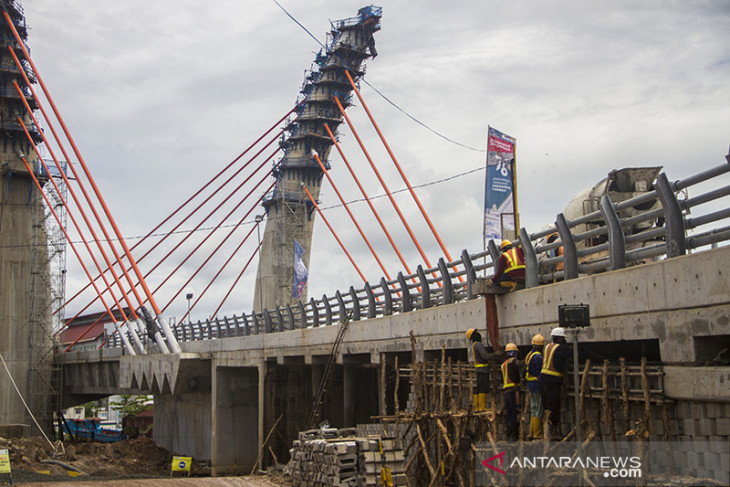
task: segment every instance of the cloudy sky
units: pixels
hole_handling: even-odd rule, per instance
[[[445,2],[390,0],[383,4],[382,30],[375,35],[379,56],[368,62],[366,80],[410,115],[460,145],[447,141],[405,116],[366,85],[362,93],[413,185],[425,185],[417,192],[453,256],[482,249],[482,216],[486,135],[489,124],[518,139],[518,198],[522,225],[532,232],[553,221],[575,194],[602,179],[611,169],[661,164],[672,180],[721,164],[730,144],[730,4],[726,1],[601,1]],[[131,241],[148,232],[291,107],[319,45],[272,1],[127,0],[123,2],[80,0],[45,2],[24,2],[32,57],[124,233]],[[309,294],[317,297],[361,282],[325,226],[318,221],[311,251]],[[323,43],[331,20],[352,17],[363,4],[349,0],[283,1],[279,2]],[[325,213],[373,282],[382,276],[342,209],[332,208]],[[360,106],[348,111],[392,190],[404,188]],[[410,198],[402,194],[397,197],[433,263],[442,255]],[[237,258],[193,315],[196,320],[214,309],[251,252]],[[340,131],[344,148],[371,194],[383,194],[348,129]],[[251,309],[255,262],[221,312],[238,314]],[[402,268],[371,219],[362,219],[393,275]],[[349,200],[359,197],[339,157],[332,151],[332,176]],[[392,210],[386,216],[412,268],[421,262]],[[85,281],[69,251],[68,296]],[[338,203],[335,193],[325,184],[320,198],[324,208]],[[183,296],[174,301],[167,315],[181,316],[187,306]],[[189,290],[199,292],[207,280],[192,281]],[[386,199],[377,202],[387,212]],[[366,206],[354,206],[365,215]]]

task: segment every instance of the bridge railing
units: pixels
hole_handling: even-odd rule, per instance
[[[557,215],[555,224],[531,235],[522,227],[519,238],[526,260],[526,287],[622,268],[664,258],[672,258],[702,247],[730,241],[730,205],[720,199],[730,195],[730,185],[719,177],[730,172],[730,154],[727,163],[679,181],[670,182],[663,173],[657,177],[652,189],[633,198],[614,204],[607,195],[601,198],[599,210],[569,221],[562,213]],[[337,291],[332,295],[266,310],[262,312],[228,316],[192,323],[180,323],[173,329],[178,341],[206,340],[329,326],[346,320],[365,320],[476,299],[475,286],[477,276],[491,276],[499,254],[496,244],[490,240],[487,250],[473,253],[464,250],[456,261],[447,262],[440,258],[434,268],[418,267],[415,273],[407,275],[401,273],[394,279],[365,284],[362,288],[351,287],[346,291]],[[710,182],[715,188],[693,197],[677,198],[677,194],[703,182]],[[121,347],[120,339],[112,337],[106,346]],[[557,239],[549,243],[547,237],[557,233]],[[633,209],[628,216],[623,216],[628,209]],[[563,255],[555,255],[560,248]]]

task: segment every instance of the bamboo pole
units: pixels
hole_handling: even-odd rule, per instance
[[[631,429],[630,424],[630,416],[628,394],[628,385],[626,365],[624,356],[619,359],[620,364],[621,382],[622,391],[623,409],[626,430],[627,432]]]

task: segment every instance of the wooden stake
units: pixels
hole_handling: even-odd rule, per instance
[[[260,449],[255,463],[249,475],[253,475],[260,464],[264,451],[273,432],[283,417],[282,413],[269,431]]]
[[[445,345],[442,345],[441,356],[441,362],[440,367],[441,379],[439,395],[439,410],[444,412],[445,406],[445,394],[446,364],[446,358]]]
[[[627,432],[631,429],[630,424],[630,416],[628,394],[628,389],[627,371],[626,367],[625,358],[621,357],[619,360],[620,364],[621,376],[622,398],[623,402],[623,409],[626,431]]]
[[[644,407],[643,417],[642,419],[645,438],[648,440],[652,430],[651,417],[651,413],[650,390],[648,378],[646,374],[646,357],[644,356],[641,361],[641,375],[643,391]]]
[[[587,379],[591,361],[587,358],[583,372],[583,375],[580,386],[580,396],[579,400],[580,408],[580,421],[583,422],[586,415],[585,411],[586,405],[585,397],[587,386]]]

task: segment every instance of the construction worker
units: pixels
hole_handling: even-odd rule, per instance
[[[520,372],[519,372],[521,364],[517,359],[518,351],[516,344],[512,343],[508,343],[505,348],[507,357],[501,365],[505,405],[507,417],[507,438],[510,440],[517,440],[519,431],[518,412],[520,408]]]
[[[500,247],[501,254],[498,259],[494,275],[487,283],[490,285],[498,285],[513,291],[518,287],[524,287],[525,279],[525,266],[522,248],[514,247],[510,240],[505,239],[501,242]]]
[[[525,359],[526,368],[525,373],[525,377],[530,398],[530,426],[528,439],[535,439],[542,438],[542,422],[544,411],[543,404],[538,378],[542,370],[543,358],[542,352],[545,342],[544,337],[540,334],[536,334],[532,339],[532,348]]]
[[[468,329],[465,336],[471,341],[471,343],[476,371],[476,390],[474,396],[474,411],[486,411],[487,393],[489,389],[490,377],[491,361],[497,359],[500,354],[496,353],[491,354],[487,353],[486,349],[482,343],[480,333],[475,329]]]
[[[563,327],[556,327],[551,331],[552,342],[545,347],[542,368],[538,379],[544,408],[549,411],[550,434],[555,439],[562,438],[560,423],[560,404],[563,379],[567,363],[567,359],[571,352],[569,347],[566,342],[565,331]]]

